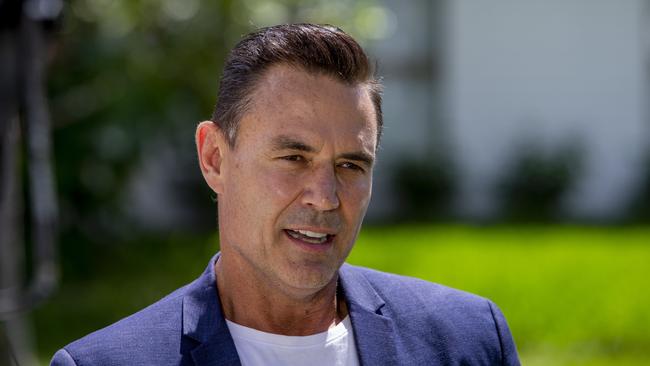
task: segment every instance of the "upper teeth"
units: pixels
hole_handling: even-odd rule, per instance
[[[295,230],[298,232],[303,235],[315,238],[323,238],[327,236],[328,235],[324,233],[320,233],[304,230]]]

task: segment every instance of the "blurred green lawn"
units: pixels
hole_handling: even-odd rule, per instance
[[[430,280],[488,297],[499,305],[508,319],[524,365],[650,365],[650,228],[634,227],[504,226],[486,227],[444,225],[438,226],[397,226],[365,228],[348,262]],[[93,330],[106,325],[143,307],[199,275],[218,246],[216,238],[178,236],[165,239],[147,239],[90,254],[91,267],[84,276],[64,271],[64,282],[60,290],[49,302],[34,313],[39,355],[45,365],[57,348]]]

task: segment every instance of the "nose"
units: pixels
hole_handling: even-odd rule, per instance
[[[321,167],[312,170],[307,174],[304,191],[302,197],[302,203],[319,211],[329,211],[338,208],[340,203],[337,193],[337,180],[334,169],[333,167]]]

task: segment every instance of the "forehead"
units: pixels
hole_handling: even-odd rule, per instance
[[[241,119],[240,132],[266,130],[272,133],[330,136],[341,142],[356,140],[364,145],[369,150],[374,152],[376,146],[377,124],[375,111],[367,85],[361,83],[348,85],[327,75],[312,73],[287,65],[281,64],[270,67],[258,82],[251,96],[251,101],[248,112]]]

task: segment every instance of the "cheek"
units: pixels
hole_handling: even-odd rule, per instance
[[[360,180],[344,185],[339,192],[339,196],[341,200],[347,203],[345,206],[347,207],[350,215],[359,216],[363,217],[369,203],[371,197],[372,183],[372,179],[360,179]]]
[[[251,222],[255,221],[261,227],[263,223],[270,221],[275,221],[285,208],[293,202],[299,193],[299,188],[298,183],[302,180],[293,174],[274,169],[263,164],[254,164],[246,165],[242,164],[234,185],[239,185],[239,187],[232,187],[238,191],[235,196],[244,201],[242,209],[244,215],[249,215]]]
[[[276,199],[282,201],[288,201],[287,204],[296,196],[299,189],[298,185],[301,179],[295,175],[278,172],[270,171],[265,174],[265,184],[266,188],[269,192],[269,198]]]
[[[301,182],[301,178],[296,174],[292,174],[278,169],[260,168],[259,170],[261,178],[260,184],[264,187],[262,187],[266,192],[266,197],[260,197],[260,199],[266,200],[266,199],[275,201],[280,205],[287,205],[295,199],[299,192],[299,182]]]

